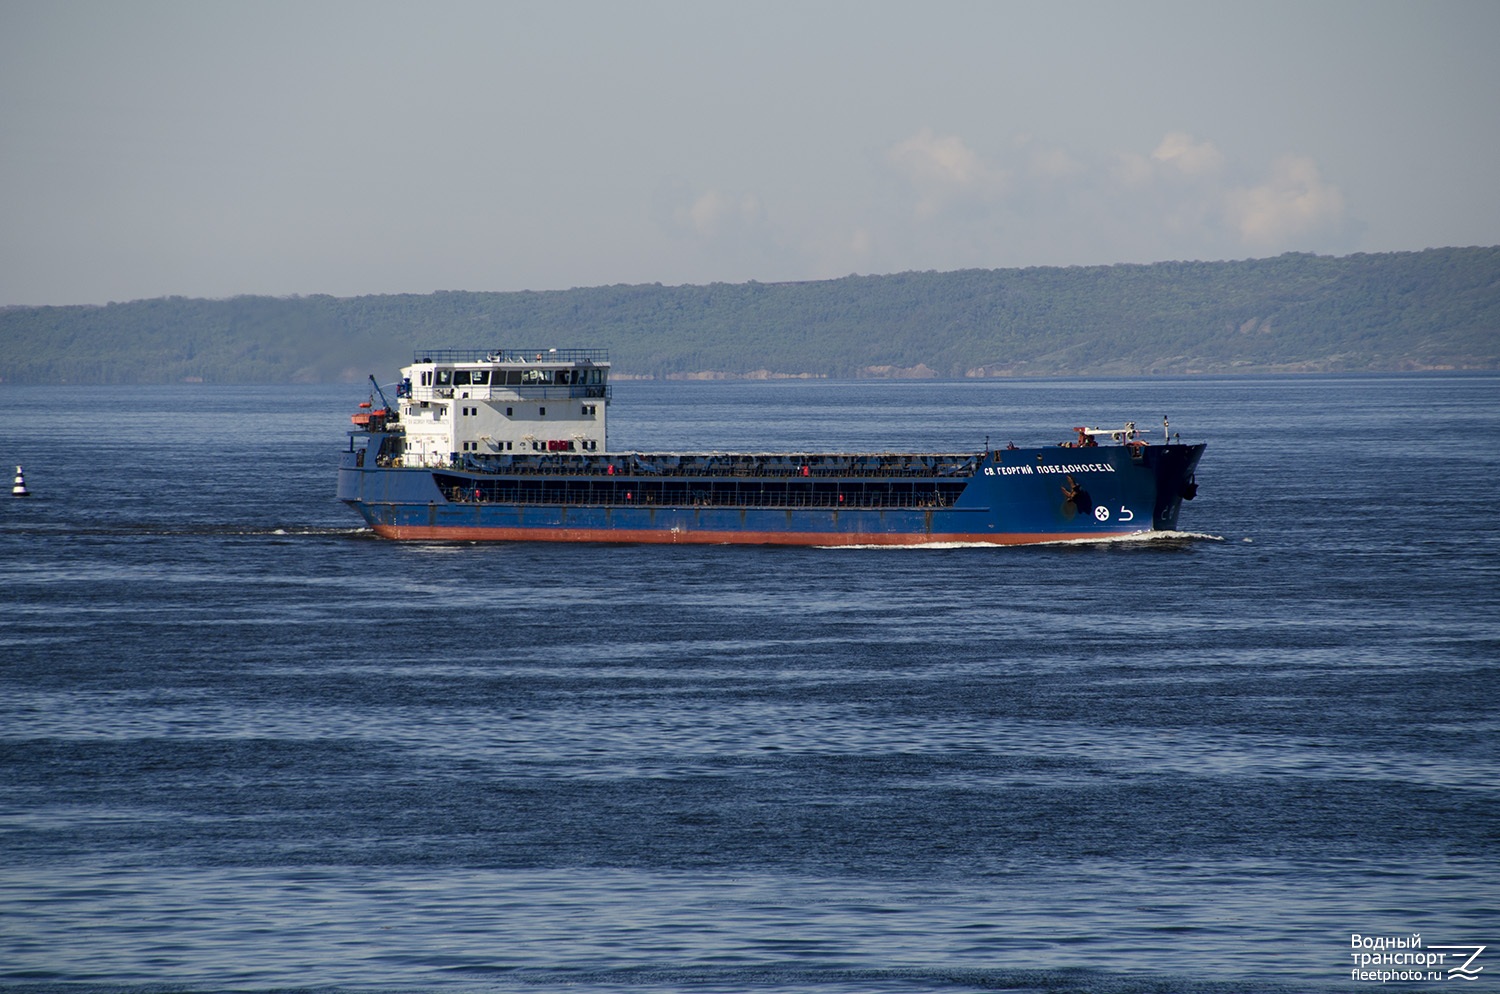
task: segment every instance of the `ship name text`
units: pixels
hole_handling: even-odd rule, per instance
[[[1047,474],[1066,474],[1094,472],[1099,473],[1116,473],[1115,467],[1109,464],[1089,463],[1081,464],[997,466],[985,467],[984,475],[1001,476]]]

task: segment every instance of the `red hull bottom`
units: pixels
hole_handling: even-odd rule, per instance
[[[539,541],[581,543],[840,546],[910,546],[939,544],[1018,545],[1105,539],[1140,533],[1140,530],[1104,533],[1096,531],[1074,533],[932,534],[757,531],[733,532],[643,529],[519,528],[468,526],[429,526],[377,525],[372,528],[379,537],[398,540],[516,542]]]

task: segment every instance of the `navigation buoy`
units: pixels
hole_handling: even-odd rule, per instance
[[[31,495],[25,484],[22,467],[18,465],[12,490],[12,497],[26,497]]]

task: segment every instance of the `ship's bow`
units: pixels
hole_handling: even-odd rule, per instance
[[[1152,527],[1156,530],[1176,530],[1179,515],[1183,501],[1193,499],[1197,490],[1195,475],[1197,466],[1206,448],[1206,442],[1192,445],[1175,444],[1151,447],[1145,450],[1146,458],[1152,460],[1156,479],[1156,497]]]

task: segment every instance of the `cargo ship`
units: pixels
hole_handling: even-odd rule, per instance
[[[1007,545],[1100,539],[1176,529],[1181,504],[1196,494],[1195,470],[1206,445],[1181,443],[1164,418],[1161,440],[1151,441],[1130,421],[1120,428],[1075,427],[1062,443],[964,452],[612,452],[607,445],[607,414],[612,393],[607,349],[443,349],[417,351],[396,385],[394,405],[372,375],[370,397],[355,414],[338,472],[338,497],[358,512],[378,537],[407,540],[748,544],[835,546],[953,544]]]

